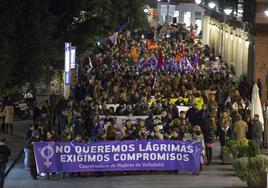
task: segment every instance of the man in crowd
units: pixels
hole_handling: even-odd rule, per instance
[[[35,125],[31,124],[29,127],[29,129],[25,132],[24,143],[24,155],[25,153],[24,160],[24,166],[25,170],[29,170],[29,143],[31,139],[32,135],[32,133],[35,129]]]
[[[252,128],[252,140],[254,140],[259,147],[262,147],[262,126],[263,126],[259,119],[259,115],[257,114],[255,114],[253,119]]]
[[[246,122],[242,120],[242,116],[238,114],[237,119],[239,119],[235,122],[234,126],[234,130],[235,136],[237,142],[242,143],[246,140],[246,134],[248,131],[248,126]]]

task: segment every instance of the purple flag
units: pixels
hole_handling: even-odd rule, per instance
[[[192,66],[190,62],[189,61],[188,59],[187,62],[186,68],[187,72],[190,72],[192,70]]]
[[[171,58],[169,62],[169,71],[172,72],[174,71],[174,62],[175,62],[174,58]]]
[[[199,58],[198,54],[195,54],[194,63],[194,64],[197,68],[199,65]]]
[[[184,72],[183,71],[182,65],[183,61],[182,59],[179,63],[178,68],[178,72],[180,73]]]
[[[187,142],[163,140],[143,140],[139,141],[122,141],[100,142],[83,143],[71,142],[42,142],[34,143],[34,151],[38,173],[67,172],[78,172],[101,171],[118,171],[141,170],[175,170],[199,173],[200,167],[200,163],[202,147],[200,142]]]
[[[154,78],[152,89],[155,89],[157,86],[157,75],[155,75]]]
[[[117,33],[112,33],[114,34],[110,36],[109,39],[112,43],[113,45],[117,45]]]
[[[126,23],[122,25],[121,25],[116,28],[115,29],[113,32],[122,32],[123,30],[127,25],[127,23]]]

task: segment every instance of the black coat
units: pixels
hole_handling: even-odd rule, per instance
[[[189,109],[186,114],[186,119],[187,117],[192,126],[197,125],[198,125],[199,117],[199,110],[196,108],[193,107]]]
[[[2,145],[0,145],[0,164],[6,164],[8,162],[9,158],[9,157],[11,154],[11,152],[9,148],[4,144]]]
[[[219,136],[219,140],[221,145],[221,147],[225,146],[227,141],[230,139],[232,139],[232,132],[231,128],[228,128],[227,131],[222,127],[219,127],[217,131],[217,135]]]

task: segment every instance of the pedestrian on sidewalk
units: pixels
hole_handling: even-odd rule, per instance
[[[239,113],[237,116],[237,120],[234,125],[234,129],[235,137],[237,142],[242,143],[246,140],[246,134],[248,131],[248,126],[246,122],[242,120],[242,117]]]
[[[255,114],[253,119],[252,128],[252,141],[253,139],[260,148],[262,147],[262,124],[259,119],[259,115],[257,114]]]
[[[0,188],[3,188],[4,184],[5,176],[6,165],[8,162],[9,158],[11,154],[11,152],[9,148],[4,142],[5,142],[5,138],[1,138],[0,141]]]
[[[5,123],[5,131],[8,135],[9,131],[8,130],[10,127],[10,132],[11,136],[13,133],[13,129],[14,113],[14,108],[10,100],[9,100],[6,105],[4,109]]]

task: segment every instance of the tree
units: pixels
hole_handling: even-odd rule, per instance
[[[7,28],[1,29],[1,32],[8,32],[7,36],[4,36],[6,42],[1,44],[6,48],[4,55],[5,62],[1,60],[1,65],[7,66],[5,73],[0,76],[9,78],[2,83],[2,87],[9,88],[15,85],[21,86],[26,82],[34,82],[39,79],[40,79],[47,67],[54,58],[54,40],[52,40],[53,26],[53,20],[48,11],[48,5],[47,1],[23,0],[19,1],[13,0],[2,0],[4,10],[3,15],[4,16],[1,20],[1,24],[5,24],[6,21],[12,25]],[[5,19],[8,15],[8,20]]]
[[[47,76],[50,70],[50,66],[59,61],[63,64],[64,60],[64,42],[70,42],[77,47],[78,55],[85,53],[90,47],[94,46],[96,36],[103,37],[107,37],[114,28],[128,22],[128,27],[133,29],[144,23],[144,18],[143,7],[146,1],[142,0],[55,0],[0,0],[0,46],[1,50],[0,57],[0,89],[6,88],[19,87],[27,82],[33,83]]]

